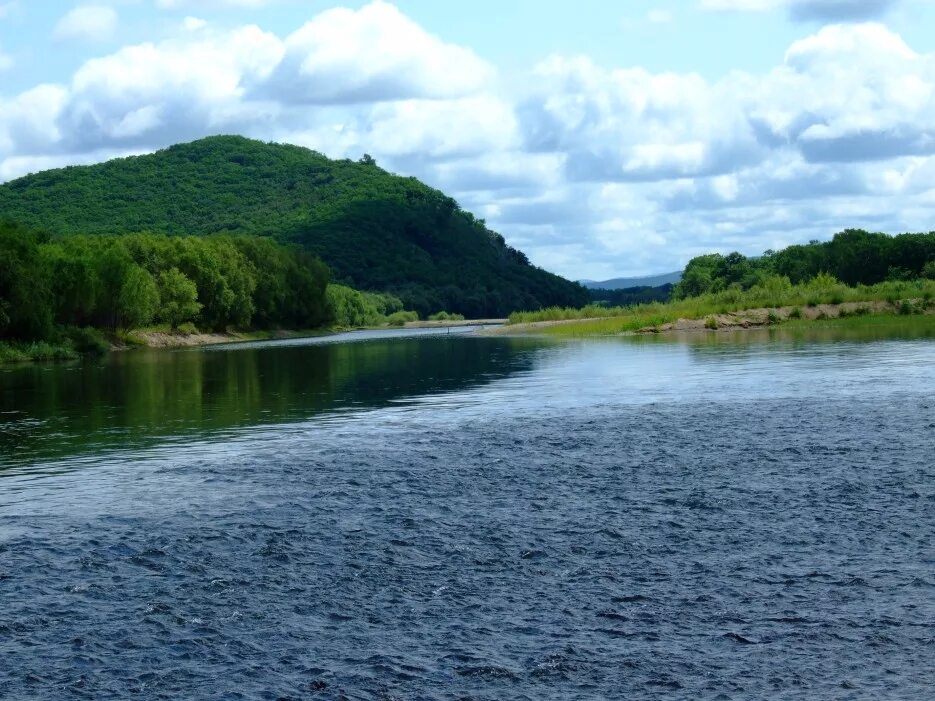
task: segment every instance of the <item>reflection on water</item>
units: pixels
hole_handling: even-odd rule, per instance
[[[543,343],[535,340],[458,338],[435,334],[392,334],[382,338],[371,333],[341,335],[358,342],[336,343],[331,338],[241,345],[193,350],[142,350],[112,354],[103,360],[69,364],[34,364],[0,370],[0,469],[69,455],[96,454],[108,449],[145,446],[159,440],[198,438],[245,426],[291,422],[326,412],[356,410],[382,406],[400,398],[461,390],[530,368],[530,351]]]
[[[370,422],[369,410],[388,407],[399,413],[398,420],[454,423],[473,417],[590,410],[594,407],[665,402],[710,401],[741,402],[771,397],[806,397],[820,392],[848,396],[898,392],[934,383],[932,330],[890,325],[886,327],[779,329],[558,341],[528,337],[483,337],[427,331],[361,332],[328,337],[178,350],[142,350],[113,354],[102,360],[68,364],[39,364],[0,369],[0,471],[77,458],[92,461],[111,451],[246,436],[263,425],[265,435],[284,435],[330,416],[353,422]]]
[[[802,337],[767,332],[558,342],[479,337],[373,340],[352,344],[256,344],[221,350],[120,353],[100,363],[35,366],[0,372],[6,469],[0,482],[0,698],[107,699],[143,698],[564,699],[927,699],[935,683],[931,652],[935,631],[935,464],[935,343],[897,333],[872,343],[848,336]]]

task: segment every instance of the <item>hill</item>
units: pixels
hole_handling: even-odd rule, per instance
[[[335,281],[364,290],[388,292],[400,297],[406,306],[425,314],[443,309],[473,317],[503,316],[514,310],[586,304],[587,292],[579,285],[531,265],[524,254],[507,245],[502,236],[459,207],[457,201],[413,178],[392,175],[366,156],[360,161],[334,160],[299,146],[264,143],[235,136],[219,136],[179,145],[148,155],[114,160],[98,165],[49,170],[0,185],[0,217],[58,236],[81,233],[100,234],[152,233],[205,235],[222,233],[270,236],[282,243],[297,243],[329,264]]]
[[[673,285],[679,282],[682,275],[681,270],[669,273],[640,277],[618,278],[603,281],[581,280],[580,284],[589,289],[604,290],[620,290],[636,288],[653,287],[660,287],[666,285]]]

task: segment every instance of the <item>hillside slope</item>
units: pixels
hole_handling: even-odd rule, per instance
[[[445,309],[474,317],[502,316],[514,310],[585,304],[588,296],[582,287],[529,264],[524,254],[506,245],[503,238],[459,207],[453,199],[413,178],[391,175],[366,158],[360,162],[336,161],[302,147],[264,143],[234,136],[220,136],[175,146],[150,155],[114,160],[99,165],[52,170],[20,178],[0,186],[0,217],[57,235],[80,233],[117,234],[140,232],[205,235],[222,232],[268,235],[282,242],[297,243],[321,257],[331,267],[336,280],[361,289],[391,292],[422,314]]]

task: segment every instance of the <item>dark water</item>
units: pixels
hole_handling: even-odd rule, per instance
[[[324,345],[259,345],[237,349],[116,355],[102,363],[0,371],[0,698],[339,699],[675,698],[680,699],[925,699],[935,695],[935,346],[931,338],[852,339],[718,334],[687,341],[626,340],[561,343],[497,338],[432,337]]]

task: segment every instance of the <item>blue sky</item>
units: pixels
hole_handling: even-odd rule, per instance
[[[42,169],[152,150],[212,133],[241,133],[258,139],[294,142],[339,158],[371,152],[384,167],[440,186],[496,228],[538,264],[573,278],[597,278],[675,270],[699,252],[739,250],[750,253],[830,235],[850,225],[893,232],[935,228],[935,3],[925,0],[692,0],[651,2],[480,0],[464,3],[412,0],[337,3],[320,0],[0,0],[0,181]]]

